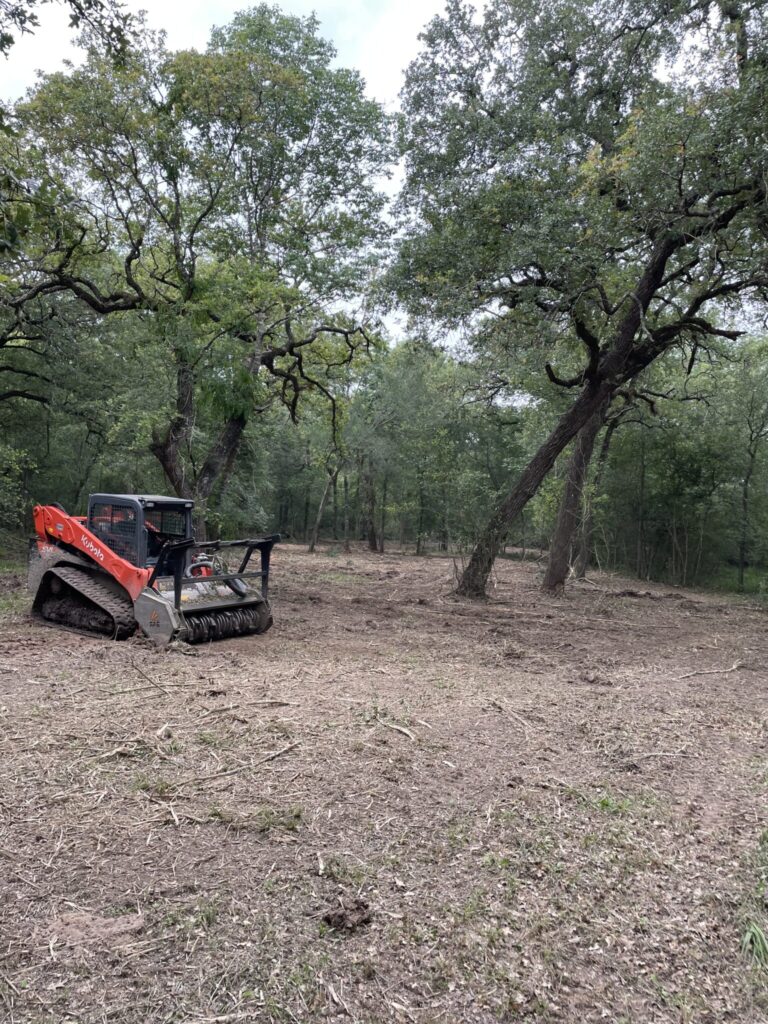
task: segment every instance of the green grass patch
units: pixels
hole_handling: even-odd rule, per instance
[[[768,916],[766,916],[766,898],[768,894],[768,828],[761,833],[753,859],[753,865],[757,875],[757,884],[746,900],[742,915],[742,923],[741,952],[745,957],[762,970],[768,969]]]
[[[326,571],[317,573],[315,580],[319,582],[352,584],[360,586],[367,582],[363,579],[357,578],[352,573],[339,571]]]
[[[27,573],[27,565],[19,553],[0,554],[0,621],[8,621],[20,618],[29,612],[31,605],[31,597],[26,587]]]
[[[224,747],[224,739],[212,731],[201,731],[196,734],[196,738],[197,742],[204,746],[212,748]]]
[[[143,773],[137,776],[133,784],[133,788],[139,792],[144,792],[159,799],[163,799],[169,796],[174,792],[174,785],[168,781],[161,778],[152,777]]]
[[[633,804],[629,798],[625,797],[618,798],[609,793],[606,793],[597,799],[596,804],[598,809],[608,814],[615,815],[619,815],[626,814],[632,810]]]
[[[30,596],[25,588],[19,588],[5,592],[0,589],[0,621],[10,621],[19,619],[29,613],[31,606]],[[3,586],[3,580],[0,576],[0,588]]]
[[[746,925],[742,936],[741,945],[742,953],[756,964],[762,968],[768,967],[768,937],[761,923],[755,920],[749,920]]]
[[[275,829],[281,829],[287,831],[297,831],[303,817],[303,810],[299,807],[292,807],[285,809],[279,809],[268,807],[258,807],[249,811],[240,812],[235,809],[222,807],[215,805],[208,810],[208,819],[212,822],[220,823],[235,831],[250,831],[258,833],[267,833]]]

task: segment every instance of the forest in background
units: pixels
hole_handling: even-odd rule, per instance
[[[405,75],[402,113],[393,117],[367,97],[360,73],[338,67],[316,24],[262,4],[213,32],[206,52],[173,52],[142,22],[135,23],[118,53],[99,27],[84,25],[84,65],[43,78],[27,99],[3,115],[0,252],[0,519],[3,545],[15,548],[36,502],[57,502],[81,512],[90,492],[169,492],[196,499],[199,532],[229,536],[276,530],[296,541],[474,555],[510,547],[541,552],[564,532],[568,565],[581,574],[590,564],[651,579],[761,592],[768,577],[768,343],[764,339],[768,50],[763,4],[546,3],[537,14],[498,0],[482,16],[453,0],[423,35],[423,51]],[[399,160],[405,183],[393,202],[383,186]],[[410,316],[403,333],[390,326],[398,308]]]

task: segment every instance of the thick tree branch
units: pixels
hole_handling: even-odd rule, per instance
[[[37,402],[44,405],[49,405],[49,399],[43,396],[37,395],[24,390],[13,389],[4,392],[0,392],[0,402],[16,398]]]

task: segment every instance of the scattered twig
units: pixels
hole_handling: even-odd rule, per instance
[[[163,805],[170,813],[176,826],[179,827],[180,823],[179,818],[172,803],[163,803]]]
[[[259,706],[273,706],[277,707],[284,706],[300,706],[299,702],[295,702],[282,699],[263,699],[254,701],[247,702],[242,706],[248,706],[252,707]]]
[[[527,721],[524,717],[496,699],[490,698],[487,706],[496,710],[509,715],[519,722],[527,736],[530,730],[535,731],[536,727]]]
[[[271,761],[295,748],[299,746],[301,741],[296,741],[266,756],[255,763],[252,767],[257,767]]]
[[[331,983],[327,982],[327,989],[332,1000],[336,1005],[342,1007],[348,1016],[352,1016],[352,1015],[347,1004],[343,999],[336,991]]]
[[[250,1015],[245,1012],[237,1012],[214,1016],[200,1017],[195,1017],[190,1019],[190,1024],[230,1024],[237,1021],[246,1021]]]
[[[236,704],[231,704],[220,708],[213,708],[206,711],[196,719],[196,723],[200,723],[206,719],[215,715],[234,711],[240,705]]]
[[[584,802],[588,804],[593,804],[594,800],[584,792],[565,780],[553,776],[553,782],[564,789],[567,793],[575,795]],[[537,784],[542,788],[548,789],[553,788],[548,782],[541,782]]]
[[[143,737],[139,736],[135,736],[127,740],[122,744],[98,756],[97,761],[104,761],[116,758],[134,756],[142,747],[146,748],[147,744]]]
[[[417,738],[416,734],[406,727],[387,721],[377,716],[376,722],[388,728],[398,732],[408,737],[411,741],[416,742]]]
[[[522,726],[526,733],[530,730],[535,730],[536,727],[532,725],[528,722],[519,714],[511,709],[507,708],[507,713],[517,720]]]
[[[15,985],[4,973],[0,972],[0,979],[13,991],[15,995],[20,996],[20,991]]]
[[[235,775],[249,769],[254,769],[275,759],[300,745],[300,741],[296,741],[278,750],[271,753],[258,761],[222,771],[200,776],[194,776],[173,784],[173,788],[177,791],[184,787],[194,784],[202,784],[219,779]]]
[[[578,583],[584,584],[588,584],[603,593],[607,592],[604,587],[602,587],[598,584],[586,576],[579,579]]]
[[[62,827],[54,850],[50,858],[45,864],[45,868],[50,868],[58,854],[60,850],[63,843],[63,839],[64,831],[63,827]]]
[[[416,1021],[415,1017],[405,1005],[389,998],[388,1003],[395,1011],[405,1015],[410,1021]]]
[[[683,751],[672,752],[668,751],[650,751],[652,752],[638,753],[631,755],[635,758],[671,757],[697,757],[697,754]]]
[[[692,677],[706,675],[724,675],[729,674],[743,667],[742,661],[736,661],[730,668],[726,669],[700,670],[695,670],[672,679],[672,681],[681,681]]]
[[[130,662],[135,671],[147,681],[159,690],[169,696],[169,692],[159,683],[155,680],[139,666],[135,662],[131,657]]]

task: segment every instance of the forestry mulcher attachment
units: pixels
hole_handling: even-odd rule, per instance
[[[34,595],[33,609],[41,618],[64,626],[123,639],[139,630],[159,645],[178,640],[194,643],[265,632],[273,624],[268,595],[270,553],[279,536],[221,542],[195,543],[192,531],[193,501],[149,495],[91,494],[86,517],[69,515],[58,505],[34,507],[35,537],[30,545],[29,586]],[[241,548],[237,570],[230,572],[222,560],[222,550]],[[260,552],[260,570],[247,569],[254,550]]]

